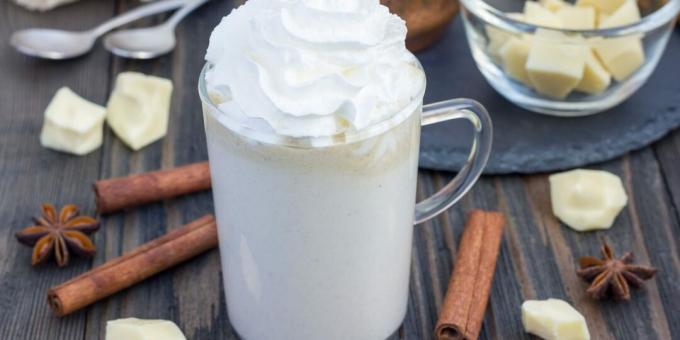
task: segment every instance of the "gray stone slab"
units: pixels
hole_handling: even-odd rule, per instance
[[[611,159],[654,142],[680,125],[680,70],[677,65],[680,55],[680,29],[676,28],[671,36],[669,45],[659,65],[646,84],[628,100],[611,110],[590,117],[562,118],[536,114],[516,106],[499,95],[486,81],[478,70],[470,53],[460,18],[456,18],[443,40],[431,48],[418,54],[427,74],[428,84],[425,103],[429,103],[455,97],[468,97],[482,102],[491,113],[495,131],[493,153],[486,170],[486,174],[525,173],[546,172],[578,167]],[[424,168],[457,171],[465,161],[471,136],[469,127],[459,121],[427,127],[423,131],[420,165]]]

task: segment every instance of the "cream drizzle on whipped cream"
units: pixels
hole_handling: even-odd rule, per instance
[[[229,99],[219,104],[220,109],[249,128],[269,129],[278,134],[296,137],[308,136],[312,137],[329,136],[352,130],[359,130],[388,119],[407,109],[413,110],[419,104],[425,85],[425,78],[414,57],[405,47],[406,27],[404,21],[392,14],[376,0],[249,0],[246,4],[234,10],[222,20],[212,33],[206,59],[213,67],[206,75],[208,90]]]

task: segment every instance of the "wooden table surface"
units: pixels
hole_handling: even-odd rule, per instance
[[[35,26],[86,29],[121,11],[136,5],[136,1],[86,1],[45,14],[29,13],[4,0],[0,7],[0,339],[103,339],[106,321],[123,317],[174,319],[190,339],[237,339],[228,321],[222,288],[218,250],[214,250],[67,317],[56,318],[45,303],[47,289],[213,210],[210,193],[206,192],[104,217],[102,228],[94,237],[98,252],[93,260],[76,259],[68,268],[57,268],[53,263],[35,268],[30,266],[30,248],[19,245],[13,234],[28,224],[41,202],[78,203],[85,213],[94,213],[94,201],[90,186],[97,179],[175,166],[207,159],[202,119],[196,85],[209,34],[222,16],[235,5],[233,1],[213,1],[188,18],[178,29],[178,47],[173,54],[153,61],[128,61],[113,57],[98,44],[91,55],[72,61],[48,62],[20,56],[7,45],[10,33],[17,29]],[[480,339],[530,339],[522,330],[519,307],[524,299],[562,298],[569,301],[586,316],[593,339],[680,339],[680,168],[680,131],[676,131],[654,145],[592,168],[608,170],[622,177],[631,200],[610,231],[577,233],[560,224],[551,213],[547,175],[484,177],[462,201],[440,217],[416,227],[408,313],[397,339],[431,339],[436,318],[444,295],[466,213],[474,208],[495,209],[504,212],[509,220]],[[103,148],[84,157],[70,156],[41,148],[38,138],[46,105],[59,87],[68,86],[92,102],[105,103],[117,73],[131,70],[171,78],[175,85],[168,137],[138,152],[132,152],[106,129]],[[575,258],[597,253],[602,239],[607,238],[618,251],[633,250],[639,262],[656,266],[660,273],[627,303],[595,302],[584,294],[585,285],[575,274]],[[432,193],[453,176],[448,173],[421,171],[418,196],[423,197]],[[155,18],[141,24],[157,23],[164,18]]]

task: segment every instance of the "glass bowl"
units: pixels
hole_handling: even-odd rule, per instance
[[[523,11],[525,0],[461,0],[464,26],[473,57],[480,71],[491,85],[503,96],[517,105],[534,112],[559,116],[581,116],[595,114],[616,106],[637,91],[647,80],[657,65],[675,25],[676,16],[680,10],[680,0],[640,0],[638,6],[642,17],[640,21],[620,27],[587,30],[559,29],[527,23],[526,18],[515,13]],[[584,64],[582,77],[589,76],[589,82],[578,80],[571,75],[576,74],[579,63]],[[610,74],[609,79],[605,84],[605,76]],[[558,2],[551,0],[541,0],[541,2]],[[557,69],[559,74],[552,72]]]

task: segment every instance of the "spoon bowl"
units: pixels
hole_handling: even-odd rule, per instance
[[[184,6],[196,0],[160,0],[156,2],[138,7],[125,13],[106,21],[93,29],[79,32],[50,29],[35,28],[18,31],[13,34],[10,39],[10,44],[20,52],[30,56],[54,60],[74,58],[85,54],[91,50],[97,38],[115,28],[147,16],[153,15]]]
[[[105,37],[103,42],[106,49],[119,56],[127,58],[140,59],[151,59],[167,53],[173,50],[176,44],[175,36],[171,27],[165,26],[160,26],[156,27],[125,30],[112,33]]]
[[[15,32],[11,37],[10,44],[23,53],[31,56],[56,60],[72,58],[80,56],[88,52],[94,44],[96,38],[91,32],[77,32],[49,29],[37,29],[28,29]]]
[[[105,48],[114,54],[124,58],[141,59],[151,59],[171,52],[176,47],[175,29],[180,21],[190,13],[205,3],[210,0],[189,0],[183,7],[176,12],[163,24],[153,27],[124,30],[111,33],[104,38],[104,44]]]

